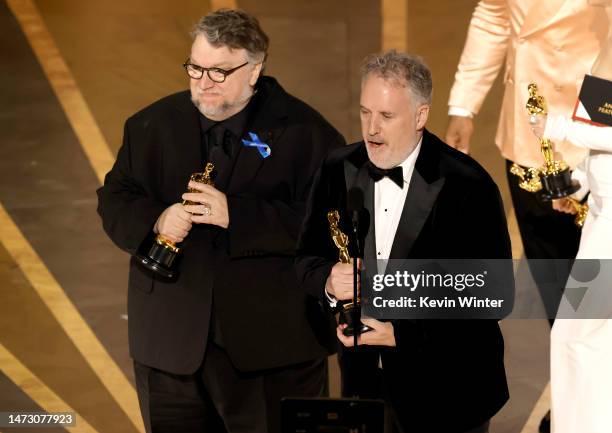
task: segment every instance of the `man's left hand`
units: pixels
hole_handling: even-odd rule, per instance
[[[358,345],[366,345],[389,346],[395,347],[396,343],[393,326],[391,322],[382,322],[372,318],[361,317],[361,322],[366,325],[372,328],[372,330],[358,336]],[[347,337],[341,332],[348,326],[345,324],[337,326],[337,337],[344,346],[351,347],[354,345],[354,340],[353,336]]]
[[[226,195],[212,186],[206,184],[190,181],[187,187],[199,191],[194,193],[184,193],[181,199],[193,202],[199,204],[191,205],[185,205],[184,209],[192,214],[191,219],[192,223],[201,224],[199,223],[215,225],[224,228],[228,228],[229,224],[229,215]]]

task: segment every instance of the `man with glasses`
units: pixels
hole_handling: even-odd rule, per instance
[[[147,249],[158,234],[182,247],[178,279],[165,281],[131,261],[128,298],[130,353],[134,359],[136,382],[143,417],[148,432],[280,432],[280,399],[284,396],[322,396],[327,388],[326,356],[333,351],[333,322],[314,297],[306,296],[298,286],[293,265],[295,246],[315,170],[330,149],[344,144],[343,138],[318,112],[284,91],[274,78],[262,76],[269,41],[255,18],[237,10],[220,10],[203,17],[194,30],[191,53],[183,65],[189,77],[191,90],[169,95],[126,120],[124,140],[115,164],[98,193],[100,214],[106,231],[118,246],[133,254]],[[206,161],[215,164],[214,185],[189,181],[191,173],[202,172]]]

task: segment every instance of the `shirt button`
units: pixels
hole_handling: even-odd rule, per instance
[[[384,209],[385,212],[389,211],[387,210],[389,209]]]
[[[376,253],[380,256],[381,254],[381,252]]]

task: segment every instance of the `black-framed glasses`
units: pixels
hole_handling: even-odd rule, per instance
[[[202,79],[204,72],[206,72],[210,80],[217,83],[223,83],[227,77],[236,71],[243,67],[249,63],[248,61],[238,66],[228,70],[221,69],[216,67],[207,68],[191,63],[188,58],[183,65],[189,77],[195,79]]]

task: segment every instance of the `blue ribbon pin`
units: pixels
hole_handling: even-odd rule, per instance
[[[252,140],[242,139],[244,146],[251,147],[256,147],[259,152],[264,159],[271,155],[271,149],[269,145],[265,143],[262,143],[258,136],[252,132],[248,132],[251,139]]]

